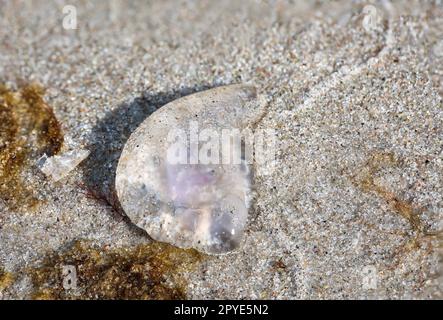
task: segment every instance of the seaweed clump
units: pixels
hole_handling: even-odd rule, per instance
[[[35,160],[44,153],[51,156],[59,152],[63,143],[63,136],[60,125],[50,107],[43,100],[44,90],[41,86],[33,84],[22,87],[19,91],[13,91],[0,84],[0,203],[3,202],[13,210],[20,208],[36,207],[37,201],[32,191],[24,180],[25,172],[29,169],[31,160]]]
[[[49,254],[45,259],[42,266],[28,271],[34,286],[33,299],[40,299],[157,299],[186,299],[186,283],[183,277],[183,272],[190,272],[203,255],[192,249],[180,249],[167,244],[156,242],[140,245],[130,248],[122,248],[112,249],[96,246],[87,241],[79,240],[66,250]],[[76,268],[76,288],[66,288],[62,271],[64,266],[70,266]]]
[[[425,234],[423,223],[420,218],[422,210],[421,208],[417,208],[409,201],[403,199],[393,192],[382,186],[376,183],[375,178],[385,167],[395,167],[398,163],[393,153],[387,153],[375,152],[370,158],[365,167],[358,172],[363,176],[358,183],[362,190],[366,192],[373,192],[386,201],[394,212],[398,214],[408,221],[412,230],[418,234]]]
[[[4,270],[4,268],[0,267],[0,296],[4,290],[11,286],[14,282],[15,278],[13,274]]]

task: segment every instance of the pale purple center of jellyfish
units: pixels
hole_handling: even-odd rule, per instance
[[[241,171],[235,174],[227,172],[222,166],[206,165],[166,165],[167,187],[173,203],[175,217],[179,227],[194,234],[194,240],[200,243],[206,243],[216,251],[228,251],[238,246],[246,220],[247,210],[244,199],[239,198],[235,193],[236,188],[235,184],[243,183]]]

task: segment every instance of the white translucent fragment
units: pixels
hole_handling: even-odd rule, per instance
[[[182,248],[194,248],[210,254],[222,254],[236,249],[240,245],[246,224],[250,204],[251,172],[249,164],[238,156],[241,152],[241,139],[229,139],[232,149],[232,161],[227,161],[227,157],[220,155],[227,147],[217,144],[223,142],[223,130],[233,130],[234,135],[259,118],[261,112],[255,88],[244,85],[231,85],[201,92],[178,99],[162,107],[145,120],[131,136],[125,146],[118,164],[116,176],[116,191],[123,209],[132,222],[146,231],[153,239],[169,243]]]
[[[89,156],[90,152],[87,150],[72,150],[56,156],[48,157],[45,155],[41,158],[39,160],[38,166],[43,173],[53,181],[58,181],[65,177],[74,169],[84,160]]]

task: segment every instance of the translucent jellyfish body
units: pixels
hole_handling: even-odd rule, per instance
[[[162,107],[146,119],[130,137],[124,148],[118,165],[116,177],[116,190],[123,209],[132,222],[146,231],[153,239],[169,243],[182,248],[193,248],[211,254],[222,254],[234,250],[240,245],[246,224],[250,203],[251,171],[249,165],[244,159],[243,141],[237,137],[239,131],[245,128],[258,118],[259,110],[255,88],[244,85],[230,85],[201,92],[178,99]]]

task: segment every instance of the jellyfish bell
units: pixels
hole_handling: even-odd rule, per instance
[[[234,250],[240,246],[246,225],[250,202],[251,180],[251,166],[245,159],[230,162],[222,161],[223,157],[213,155],[227,149],[211,141],[212,148],[208,148],[208,134],[204,142],[199,144],[197,127],[203,129],[211,128],[213,137],[221,137],[222,130],[232,128],[243,129],[256,119],[259,113],[256,90],[252,86],[240,85],[231,85],[204,91],[175,100],[156,111],[141,124],[130,137],[124,148],[118,164],[116,176],[116,191],[123,209],[132,222],[147,232],[155,240],[169,243],[182,248],[193,248],[209,254],[222,254]],[[177,139],[170,140],[171,130],[175,130],[175,135],[181,139],[177,148]],[[205,154],[214,161],[201,161]],[[232,147],[239,147],[238,142],[231,141]],[[173,152],[178,158],[171,157],[171,150],[174,146]]]

